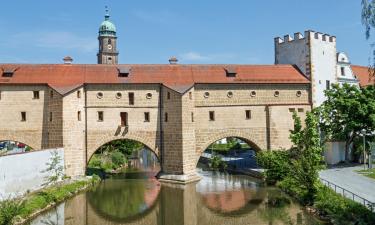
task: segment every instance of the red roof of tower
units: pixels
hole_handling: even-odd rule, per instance
[[[371,77],[370,75],[371,73],[371,69],[370,71],[369,67],[363,66],[352,65],[351,67],[353,71],[353,72],[359,80],[360,81],[360,85],[361,87],[370,85],[374,85],[375,83],[375,77]]]

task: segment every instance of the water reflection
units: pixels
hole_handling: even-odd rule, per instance
[[[238,225],[247,224],[294,224],[307,225],[320,224],[315,219],[304,213],[300,206],[294,203],[283,207],[273,207],[266,203],[271,197],[284,195],[277,189],[263,186],[260,182],[248,177],[208,172],[200,172],[203,178],[200,182],[184,186],[168,185],[160,185],[156,179],[147,179],[148,175],[140,173],[140,176],[134,176],[129,179],[124,179],[117,177],[106,180],[94,190],[82,194],[73,198],[61,206],[65,209],[60,211],[65,219],[62,223],[56,224],[93,225],[145,224],[150,225],[210,225],[221,224],[225,225],[234,224]],[[41,221],[42,215],[33,224],[37,221]]]

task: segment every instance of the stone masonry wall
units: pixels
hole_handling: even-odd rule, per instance
[[[35,149],[40,149],[49,147],[47,133],[48,135],[48,117],[49,111],[62,111],[57,107],[53,107],[49,109],[48,105],[57,105],[50,100],[48,95],[49,87],[42,85],[1,85],[0,90],[1,94],[0,103],[0,140],[8,140],[21,142]],[[33,91],[39,91],[39,98],[34,100],[33,96]],[[21,121],[21,112],[26,112],[26,121]],[[50,145],[54,147],[61,147],[61,143],[51,143]],[[58,132],[56,129],[53,134]]]
[[[159,85],[129,85],[125,84],[121,85],[87,85],[87,120],[88,144],[87,148],[88,152],[88,160],[97,149],[104,144],[113,140],[120,139],[130,139],[138,141],[144,144],[157,155],[159,155],[159,125],[160,121],[159,114]],[[121,127],[121,120],[120,113],[122,112],[128,113],[128,127]],[[134,105],[130,105],[128,94],[130,92],[134,93]],[[104,121],[98,121],[98,111],[103,111]],[[149,113],[150,117],[149,122],[145,121],[145,112]],[[103,97],[98,97],[99,92],[103,94]]]
[[[65,163],[66,175],[71,176],[84,175],[85,171],[86,162],[85,161],[85,127],[85,107],[84,88],[82,87],[75,90],[64,96],[63,101],[63,142],[65,157]],[[78,120],[78,111],[82,112],[81,113],[81,121]]]

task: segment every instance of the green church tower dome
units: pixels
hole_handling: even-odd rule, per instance
[[[99,36],[116,36],[116,28],[114,24],[109,20],[110,16],[108,12],[108,8],[106,8],[105,20],[101,23],[99,30]]]

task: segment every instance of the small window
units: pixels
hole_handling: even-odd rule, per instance
[[[296,94],[297,97],[301,97],[302,93],[301,91],[297,91]]]
[[[151,99],[152,97],[152,93],[147,93],[146,96],[147,99]]]
[[[102,111],[98,111],[98,122],[100,122],[104,121],[104,112]]]
[[[103,97],[103,93],[102,92],[98,92],[97,94],[97,98],[100,99],[104,98]]]
[[[26,121],[26,112],[21,112],[21,121],[24,121],[22,122]]]
[[[128,95],[129,101],[129,105],[134,105],[134,93],[133,92],[129,92]]]
[[[345,68],[343,67],[341,67],[341,75],[344,76],[345,76]]]
[[[189,99],[192,100],[192,92],[189,92]]]
[[[304,112],[304,109],[302,108],[298,108],[298,112]]]
[[[112,61],[112,57],[108,57],[108,60],[111,61]]]
[[[204,94],[204,98],[208,98],[210,95],[210,93],[209,92],[205,92]]]
[[[81,111],[78,111],[77,113],[77,117],[78,121],[81,121]]]
[[[50,92],[50,98],[52,99],[54,95],[54,93],[52,89]]]
[[[112,44],[112,43],[111,39],[108,39],[108,44]]]
[[[195,113],[191,112],[191,122],[194,122],[194,114]]]
[[[167,92],[167,99],[170,99],[170,92]]]
[[[279,97],[280,93],[279,91],[275,91],[274,94],[275,97]]]
[[[249,120],[251,119],[251,110],[246,110],[245,113],[246,119]]]
[[[229,98],[232,98],[233,96],[233,92],[231,91],[230,90],[227,94],[228,99]]]
[[[145,112],[144,115],[144,122],[150,122],[150,113],[149,112]]]
[[[123,127],[128,126],[128,113],[126,112],[122,112],[120,113],[121,121],[121,126]]]
[[[0,93],[0,99],[1,101],[2,94],[1,90]]]
[[[49,121],[52,122],[53,118],[53,112],[50,112],[49,115]]]
[[[255,97],[256,95],[256,91],[251,91],[250,95],[251,97]]]
[[[296,111],[295,108],[289,108],[289,112],[295,112]]]
[[[118,99],[122,98],[122,93],[118,92],[116,94],[116,98]]]
[[[329,90],[330,88],[330,80],[326,80],[326,90]]]
[[[165,113],[164,116],[164,121],[167,122],[168,122],[168,113]]]
[[[33,99],[39,99],[39,91],[33,91]]]
[[[130,67],[126,66],[121,66],[117,68],[118,72],[118,77],[128,77],[130,73],[131,69]]]
[[[81,91],[78,90],[77,93],[77,98],[81,98]],[[99,93],[98,92],[98,94],[99,94]],[[102,97],[102,96],[101,95],[101,97]]]
[[[209,120],[211,121],[215,121],[215,112],[213,111],[209,111]]]

